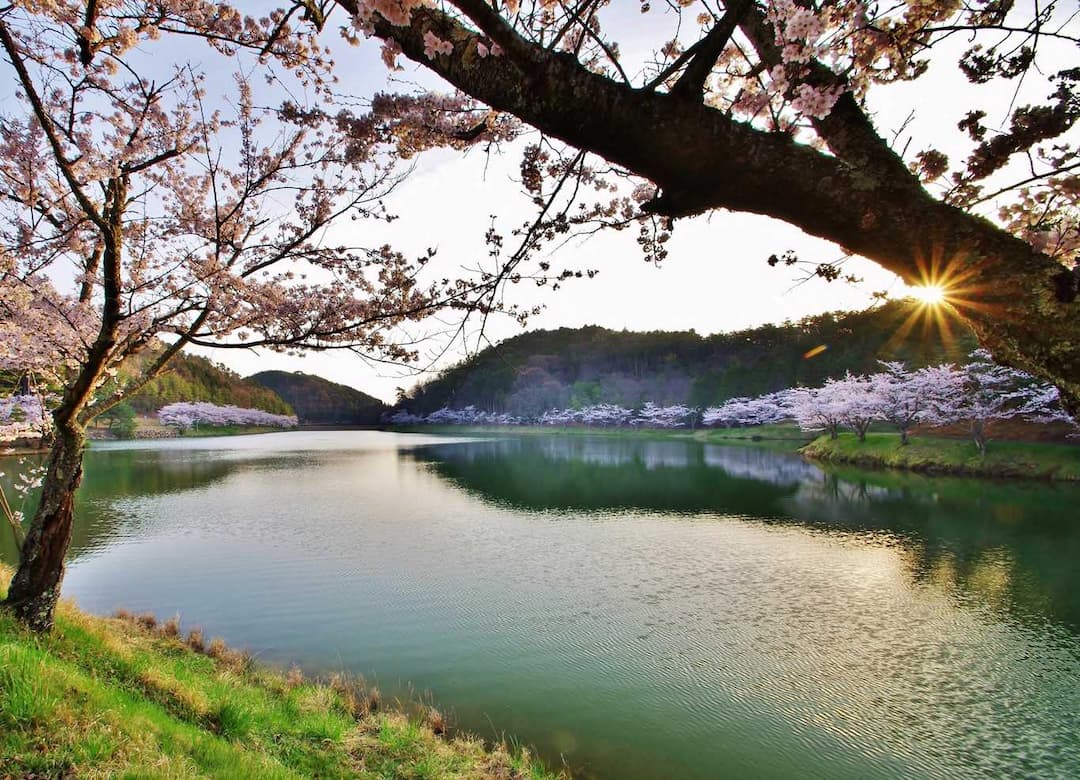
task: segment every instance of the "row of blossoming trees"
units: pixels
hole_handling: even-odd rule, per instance
[[[166,405],[158,411],[158,418],[163,425],[183,430],[201,426],[250,426],[280,428],[290,428],[299,424],[296,415],[282,415],[270,413],[259,409],[239,407],[232,405],[222,406],[207,402],[197,401],[193,402],[178,402]],[[0,442],[8,442],[23,439],[40,439],[46,442],[51,436],[52,418],[39,395],[15,395],[0,399]]]
[[[158,413],[159,420],[164,425],[185,430],[201,425],[212,426],[250,426],[287,428],[296,426],[298,422],[296,415],[282,415],[274,414],[257,409],[239,407],[231,405],[221,406],[206,402],[177,402],[162,407]]]
[[[740,397],[703,410],[680,405],[662,407],[650,402],[635,410],[612,404],[600,404],[574,409],[553,409],[534,419],[486,412],[469,405],[462,409],[444,408],[424,417],[399,410],[387,419],[393,424],[528,425],[664,428],[692,427],[698,424],[713,427],[745,427],[793,421],[806,431],[821,431],[836,439],[841,428],[851,428],[861,442],[873,423],[889,424],[899,431],[902,445],[908,443],[910,430],[917,425],[939,426],[966,423],[980,452],[985,454],[989,422],[1023,416],[1036,421],[1073,423],[1061,407],[1057,390],[1023,372],[995,364],[985,350],[976,350],[964,367],[946,364],[913,370],[901,362],[881,362],[882,371],[869,375],[847,375],[816,388],[796,387],[755,397]]]

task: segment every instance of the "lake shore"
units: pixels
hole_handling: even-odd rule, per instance
[[[986,455],[981,455],[971,440],[920,435],[911,439],[909,444],[901,446],[899,433],[869,433],[861,443],[853,433],[842,433],[835,440],[823,435],[798,450],[807,459],[821,463],[842,464],[873,469],[898,469],[933,475],[970,476],[992,478],[1080,481],[1080,446],[1055,443],[1001,440],[988,442]]]
[[[469,735],[446,737],[443,716],[430,707],[413,707],[411,712],[382,710],[376,689],[366,689],[361,682],[338,675],[323,683],[306,680],[296,669],[284,673],[259,666],[247,655],[227,648],[220,640],[206,641],[196,631],[183,638],[175,621],[159,623],[150,616],[102,618],[88,615],[69,602],[60,603],[55,631],[45,637],[31,634],[0,608],[0,777],[90,776],[251,777],[400,778],[553,780],[566,776],[543,769],[526,750],[512,750],[504,744],[489,747]],[[0,566],[0,594],[5,592],[11,571]]]
[[[905,470],[929,475],[1042,480],[1080,481],[1080,446],[1050,442],[992,440],[984,457],[970,439],[920,434],[911,437],[909,445],[901,445],[899,434],[888,432],[868,432],[865,442],[859,442],[853,433],[841,433],[836,440],[803,432],[795,425],[775,424],[746,428],[666,429],[566,427],[549,426],[457,426],[447,425],[396,427],[389,429],[398,432],[464,435],[567,436],[693,441],[709,444],[747,446],[800,454],[809,461],[827,464],[841,464],[876,470]]]

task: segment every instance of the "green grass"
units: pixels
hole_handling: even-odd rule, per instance
[[[986,456],[981,455],[971,440],[926,436],[913,436],[909,445],[901,446],[898,433],[869,433],[865,442],[859,442],[854,434],[843,433],[834,441],[823,435],[800,450],[807,458],[834,463],[848,463],[860,466],[895,468],[931,473],[1072,480],[1080,480],[1080,446],[1065,444],[1013,441],[989,441]]]
[[[756,446],[785,451],[796,451],[813,439],[813,435],[801,430],[797,424],[771,424],[750,427],[701,429],[694,434],[694,439],[711,444],[732,444],[742,446]]]
[[[445,780],[487,778],[545,780],[561,777],[545,769],[525,752],[501,745],[491,748],[468,736],[438,737],[431,726],[441,729],[441,716],[429,709],[425,716],[373,710],[378,696],[340,675],[325,684],[306,681],[297,672],[283,674],[257,666],[246,656],[211,641],[205,653],[196,652],[177,636],[175,623],[156,624],[147,618],[94,618],[65,603],[58,607],[56,629],[47,636],[32,635],[0,608],[0,777],[177,778],[335,778]],[[11,573],[0,568],[0,596]]]

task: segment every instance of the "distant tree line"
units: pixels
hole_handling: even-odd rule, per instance
[[[954,324],[952,341],[945,344],[935,331],[927,332],[919,310],[911,302],[895,301],[864,312],[823,314],[789,323],[703,337],[694,332],[620,332],[598,327],[530,332],[484,350],[399,397],[395,410],[408,409],[412,414],[427,415],[444,408],[462,409],[470,405],[487,413],[534,418],[552,409],[581,409],[606,403],[636,409],[650,402],[663,406],[682,405],[703,409],[734,397],[754,396],[798,385],[813,386],[848,372],[873,372],[879,359],[895,360],[918,366],[960,361],[976,346],[973,336],[961,326]]]
[[[837,379],[828,379],[818,387],[793,387],[752,397],[738,397],[705,409],[679,404],[665,406],[649,401],[635,409],[607,403],[549,410],[532,417],[486,412],[471,405],[461,409],[445,407],[425,416],[400,409],[385,418],[392,424],[523,425],[665,428],[720,427],[745,427],[793,421],[806,431],[821,431],[836,439],[841,428],[849,428],[863,441],[872,423],[889,424],[901,434],[901,444],[908,444],[910,430],[917,425],[941,426],[965,423],[980,453],[986,452],[989,422],[1021,416],[1039,422],[1074,423],[1061,406],[1057,387],[1038,381],[1027,373],[995,364],[986,350],[975,350],[965,365],[941,364],[913,370],[901,361],[880,361],[880,371],[866,375],[848,373]]]
[[[382,401],[348,386],[332,382],[320,377],[300,372],[264,371],[249,377],[248,381],[270,389],[289,404],[303,423],[322,425],[355,425],[376,424],[386,407]]]

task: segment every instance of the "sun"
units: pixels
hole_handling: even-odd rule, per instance
[[[923,305],[932,306],[941,304],[945,302],[947,297],[946,290],[941,285],[927,284],[928,285],[910,286],[906,291],[906,293]]]

